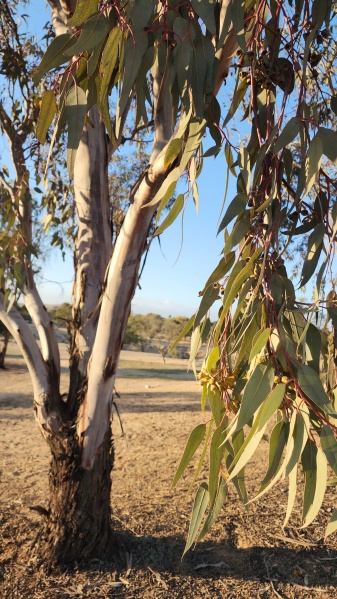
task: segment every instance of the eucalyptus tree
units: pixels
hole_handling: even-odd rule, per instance
[[[179,215],[191,195],[198,205],[197,179],[205,158],[224,150],[228,168],[237,180],[237,194],[228,207],[218,229],[225,234],[223,256],[204,286],[200,308],[183,329],[181,336],[192,329],[191,363],[205,335],[211,334],[213,345],[199,376],[202,387],[202,406],[209,402],[213,417],[193,431],[175,477],[175,484],[202,441],[205,445],[196,472],[210,447],[210,480],[199,485],[186,548],[208,531],[226,499],[228,482],[232,479],[243,501],[248,500],[242,469],[263,436],[268,420],[278,415],[270,440],[270,464],[258,495],[266,492],[284,474],[289,477],[290,487],[287,521],[293,506],[298,460],[302,461],[305,477],[303,524],[307,525],[316,516],[325,492],[327,460],[336,473],[334,336],[313,324],[318,310],[324,310],[333,323],[336,319],[334,287],[322,300],[321,283],[325,271],[332,272],[331,259],[335,235],[334,182],[326,170],[322,157],[335,162],[336,133],[321,124],[307,97],[310,84],[324,76],[323,60],[335,8],[327,0],[311,2],[236,0],[183,0],[112,2],[93,0],[49,0],[56,34],[33,77],[36,83],[55,68],[54,83],[43,96],[37,132],[42,143],[52,122],[54,127],[51,145],[66,125],[68,133],[67,160],[69,173],[74,183],[74,202],[77,220],[73,326],[70,348],[70,382],[67,397],[61,396],[59,385],[59,354],[53,330],[37,297],[28,305],[40,335],[41,351],[14,308],[0,305],[0,317],[17,341],[28,364],[33,383],[35,417],[52,454],[49,509],[40,537],[40,551],[48,561],[67,561],[105,554],[109,537],[110,474],[113,462],[110,416],[114,380],[141,261],[153,217],[159,218],[181,179],[187,191],[178,194],[168,215],[155,231],[158,235]],[[110,155],[120,147],[131,104],[136,103],[135,129],[148,125],[150,109],[154,132],[150,160],[129,193],[129,207],[115,241],[111,234],[106,172]],[[300,283],[306,285],[318,269],[317,296],[313,305],[300,305],[284,260],[289,240],[301,233],[310,233]],[[241,106],[250,132],[248,143],[240,147],[231,142],[227,127]],[[231,65],[237,74],[224,115],[216,97]],[[299,137],[302,163],[296,173],[288,143]],[[322,78],[321,102],[334,109],[335,100]],[[218,300],[220,317],[212,330],[207,311]],[[20,214],[21,232],[29,239],[26,213]],[[330,533],[336,528],[336,512],[327,528]],[[203,142],[213,138],[212,146],[204,151]],[[306,207],[308,219],[299,225]],[[116,108],[110,113],[110,96]],[[23,292],[29,291],[24,275]],[[30,269],[26,257],[22,267]]]

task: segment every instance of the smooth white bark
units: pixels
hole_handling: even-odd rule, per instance
[[[24,358],[28,368],[33,385],[34,403],[34,407],[36,418],[43,432],[49,429],[49,425],[48,416],[45,409],[45,403],[49,395],[49,375],[48,368],[44,360],[32,331],[29,325],[14,306],[7,313],[7,308],[4,304],[4,294],[0,290],[0,319],[13,336]]]
[[[99,314],[97,308],[103,289],[103,284],[108,263],[111,257],[112,241],[110,222],[108,180],[108,152],[105,129],[96,106],[91,109],[89,116],[94,128],[85,125],[81,140],[76,155],[74,170],[74,187],[78,229],[75,252],[75,262],[74,305],[73,309],[77,327],[75,341],[79,359],[78,366],[79,370],[83,376],[87,374],[87,366],[92,350],[96,333],[97,319]]]

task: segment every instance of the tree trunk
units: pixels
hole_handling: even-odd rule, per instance
[[[50,497],[48,510],[45,515],[45,522],[35,541],[34,552],[40,562],[49,567],[58,563],[70,565],[76,562],[95,558],[102,559],[106,558],[111,539],[110,514],[111,472],[113,467],[114,455],[111,432],[110,426],[97,455],[92,469],[88,470],[81,467],[81,456],[75,434],[68,438],[65,443],[60,443],[54,436],[50,443],[52,454],[52,458],[49,476]]]
[[[10,334],[8,330],[5,330],[4,335],[3,344],[2,348],[0,352],[0,368],[3,369],[5,368],[5,358],[7,350]]]

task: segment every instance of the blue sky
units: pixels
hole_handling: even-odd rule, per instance
[[[140,283],[142,289],[137,289],[132,305],[133,312],[138,313],[156,312],[164,316],[191,315],[197,308],[199,304],[198,292],[202,289],[207,278],[218,262],[223,245],[223,236],[216,237],[217,226],[224,195],[226,172],[226,164],[223,152],[215,159],[212,157],[205,159],[202,173],[198,180],[200,204],[198,215],[191,197],[185,211],[183,227],[180,216],[161,236],[161,246],[154,238]],[[60,251],[56,249],[49,252],[43,265],[41,274],[43,278],[39,284],[39,288],[43,301],[48,305],[70,301],[73,276],[72,256],[70,251],[63,262]],[[39,39],[43,34],[41,29],[50,16],[49,8],[44,0],[31,0],[22,12],[29,15],[27,29]],[[0,141],[0,162],[8,165],[9,157],[3,137]],[[231,182],[227,197],[227,203],[231,200],[235,192]],[[219,101],[225,101],[225,92],[222,97]],[[211,317],[215,317],[216,307]],[[211,141],[205,147],[212,145]]]

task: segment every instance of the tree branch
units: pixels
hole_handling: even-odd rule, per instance
[[[36,288],[30,256],[32,243],[32,199],[29,186],[29,173],[25,161],[23,144],[25,139],[18,133],[14,124],[0,101],[0,123],[9,141],[12,162],[16,172],[16,179],[14,187],[11,191],[11,197],[14,205],[18,204],[19,207],[21,234],[27,249],[24,264],[25,273],[23,290],[25,304],[37,330],[40,338],[43,356],[47,363],[54,368],[59,382],[60,370],[60,359],[58,346],[55,333],[49,316]]]
[[[55,422],[55,416],[51,415],[47,413],[46,405],[50,396],[49,372],[47,367],[32,331],[29,325],[14,306],[8,312],[4,304],[5,297],[3,292],[0,290],[0,319],[12,335],[18,345],[27,365],[33,385],[34,401],[34,409],[36,418],[44,435],[50,428],[51,422]]]

